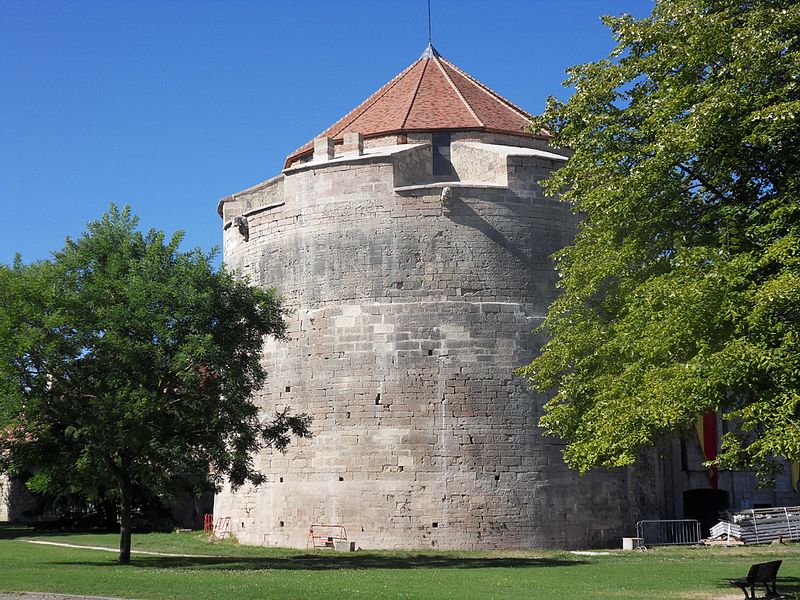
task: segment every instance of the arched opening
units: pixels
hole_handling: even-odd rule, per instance
[[[701,535],[706,538],[709,534],[709,530],[719,521],[719,512],[729,508],[729,495],[728,491],[709,489],[700,489],[688,490],[683,493],[683,508],[684,518],[689,519],[697,519],[701,525]]]

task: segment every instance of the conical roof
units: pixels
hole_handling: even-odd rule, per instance
[[[410,132],[445,130],[473,130],[527,136],[531,135],[526,129],[532,116],[481,83],[442,57],[430,44],[417,61],[412,64],[350,112],[318,136],[341,139],[345,132],[359,132],[366,138]],[[296,160],[313,152],[313,139],[288,156],[286,162],[286,168]]]

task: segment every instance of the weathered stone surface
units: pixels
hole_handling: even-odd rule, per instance
[[[0,522],[10,521],[9,509],[10,507],[10,483],[8,477],[4,474],[0,474]]]
[[[45,510],[41,498],[28,490],[23,479],[16,477],[10,477],[5,474],[0,474],[0,521],[21,522],[30,522],[57,518],[59,514],[51,510]]]
[[[313,160],[315,161],[330,160],[334,155],[334,140],[329,137],[321,137],[314,140],[314,145]]]
[[[343,143],[340,152],[343,154],[352,154],[356,156],[360,156],[363,155],[364,147],[364,142],[363,135],[358,132],[346,132],[343,137]]]
[[[443,184],[431,182],[430,135],[415,147],[372,148],[358,160],[315,162],[287,171],[282,179],[283,203],[248,213],[249,242],[230,227],[225,230],[225,263],[264,286],[277,286],[289,309],[289,342],[267,341],[263,356],[271,378],[256,399],[266,415],[287,405],[314,415],[313,439],[293,443],[286,454],[266,453],[256,458],[269,480],[262,487],[224,491],[216,497],[215,515],[231,517],[233,533],[244,543],[305,546],[312,523],[344,524],[349,538],[364,548],[470,548],[579,547],[614,544],[656,505],[655,462],[634,470],[594,473],[583,478],[563,466],[560,443],[543,435],[537,424],[546,396],[531,393],[513,369],[528,362],[544,340],[532,334],[554,297],[556,277],[550,256],[573,237],[576,220],[565,205],[544,196],[538,182],[559,164],[525,152],[540,141],[520,138],[519,157],[507,148],[514,139],[506,135],[497,147],[492,135],[472,133],[451,148],[456,174],[445,209],[442,203]],[[249,204],[247,193],[230,197],[242,208]]]

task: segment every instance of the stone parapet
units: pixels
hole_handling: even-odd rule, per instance
[[[323,161],[332,159],[335,153],[334,144],[334,140],[329,137],[322,137],[314,140],[314,146],[313,161]]]

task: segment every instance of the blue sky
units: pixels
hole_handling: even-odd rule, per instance
[[[318,134],[415,60],[427,44],[427,0],[49,0],[0,0],[0,263],[10,263],[18,251],[26,262],[45,258],[115,203],[132,205],[144,228],[186,232],[184,248],[199,246],[206,251],[221,243],[221,222],[215,211],[218,199],[269,178],[280,172],[285,156]],[[569,91],[561,86],[568,66],[604,57],[614,44],[599,18],[602,14],[648,16],[653,6],[649,0],[432,0],[433,43],[444,57],[531,113],[542,111],[546,96],[569,97]]]

